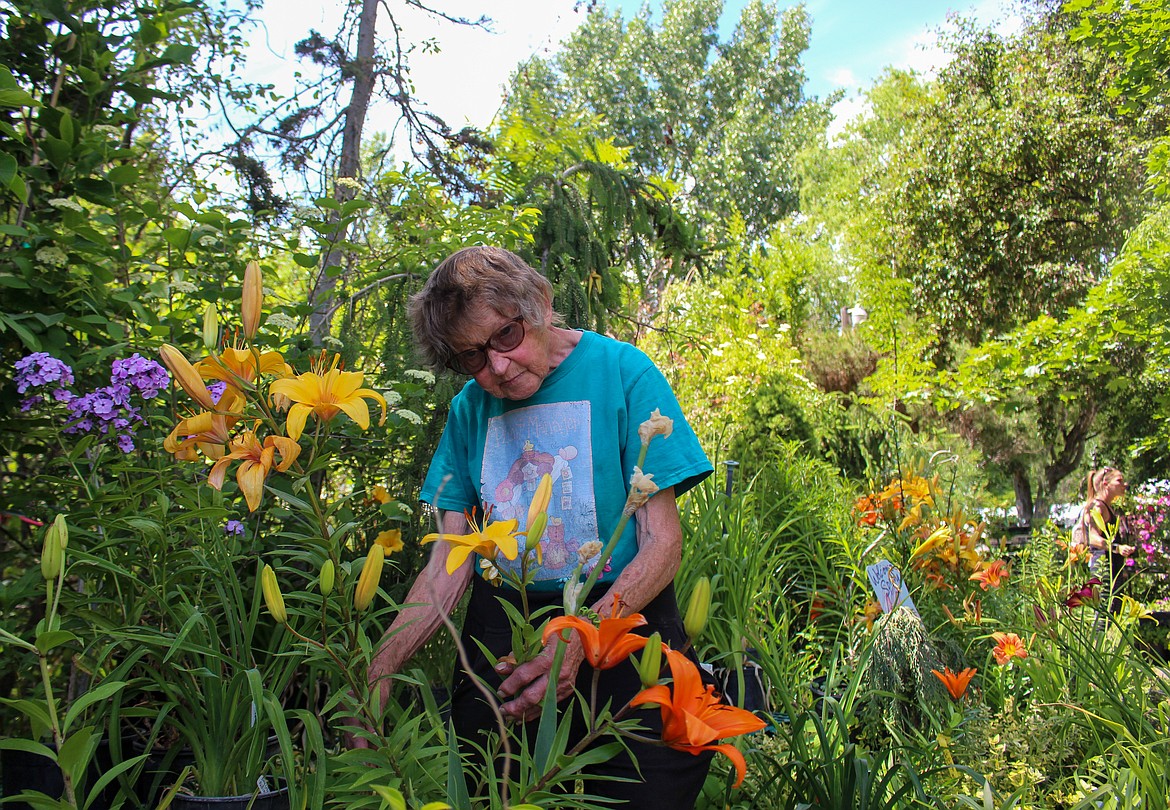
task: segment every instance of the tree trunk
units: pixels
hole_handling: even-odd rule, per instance
[[[375,36],[378,7],[377,0],[362,0],[362,10],[360,15],[356,58],[350,64],[354,78],[353,91],[348,105],[336,177],[358,179],[360,172],[362,134],[376,79]],[[338,225],[329,236],[329,248],[323,254],[317,278],[310,296],[310,303],[314,309],[309,318],[309,335],[314,345],[319,345],[330,332],[329,302],[339,279],[347,272],[332,276],[327,272],[330,267],[340,267],[349,260],[340,246],[347,239],[349,227],[338,224],[342,216],[340,211],[331,211],[329,221]],[[355,196],[355,189],[335,181],[334,198],[343,205]]]
[[[1027,467],[1019,462],[1011,466],[1010,473],[1016,502],[1017,520],[1017,525],[1031,525],[1034,506],[1030,478]]]

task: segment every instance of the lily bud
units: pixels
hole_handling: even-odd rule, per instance
[[[262,593],[267,609],[275,621],[281,624],[287,624],[287,614],[284,602],[275,573],[271,566],[266,564],[261,572],[260,581]]]
[[[204,314],[202,334],[203,343],[205,347],[209,352],[214,351],[218,344],[219,327],[217,310],[214,303],[209,303]]]
[[[639,675],[642,686],[647,689],[657,684],[661,675],[662,653],[662,644],[659,631],[651,635],[644,648],[638,666]]]
[[[189,362],[179,349],[169,344],[165,344],[159,348],[160,357],[173,377],[188,395],[206,410],[213,411],[216,406],[211,394],[200,375]]]
[[[364,611],[371,604],[378,588],[385,557],[385,551],[381,545],[373,544],[369,551],[361,572],[354,594],[354,606],[357,611]]]
[[[540,541],[548,522],[547,512],[539,512],[528,526],[526,533],[526,548],[531,549],[538,548]]]
[[[46,531],[44,539],[41,560],[42,576],[47,580],[56,580],[64,569],[65,559],[65,550],[68,540],[68,529],[65,516],[58,514],[54,521]]]
[[[687,609],[684,618],[684,629],[688,638],[693,642],[702,631],[706,624],[709,616],[711,599],[711,585],[708,577],[701,577],[692,591]]]
[[[331,558],[326,560],[322,566],[319,577],[319,586],[322,596],[327,597],[331,594],[335,581],[335,564]]]
[[[552,476],[546,473],[541,478],[537,486],[527,514],[526,528],[531,529],[536,521],[538,515],[545,514],[546,516],[551,497],[552,487]]]
[[[255,261],[249,261],[246,267],[244,275],[241,305],[241,322],[245,339],[251,340],[257,331],[260,321],[263,292],[262,283],[262,275],[259,264]]]

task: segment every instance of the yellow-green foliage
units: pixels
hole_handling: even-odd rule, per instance
[[[758,284],[748,276],[677,282],[667,287],[656,326],[663,331],[652,332],[640,345],[651,356],[668,377],[691,424],[709,449],[719,454],[731,444],[737,432],[754,429],[745,420],[750,404],[764,382],[774,380],[786,386],[791,397],[806,406],[820,396],[803,373],[800,358],[789,337],[790,325],[775,318],[759,303]]]

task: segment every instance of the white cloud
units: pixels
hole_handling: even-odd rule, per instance
[[[830,73],[829,78],[830,83],[836,88],[853,89],[859,86],[858,80],[852,69],[845,67],[840,67],[835,69]]]

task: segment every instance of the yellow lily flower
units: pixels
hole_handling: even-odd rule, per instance
[[[364,378],[361,373],[340,371],[337,367],[341,357],[336,354],[328,371],[324,370],[324,353],[320,363],[315,363],[316,371],[303,373],[294,379],[280,379],[272,383],[270,390],[273,395],[287,396],[294,404],[290,408],[286,424],[286,432],[293,441],[299,440],[309,415],[314,414],[319,421],[327,422],[340,412],[344,412],[364,430],[369,427],[369,411],[364,399],[369,398],[381,404],[382,414],[380,424],[384,424],[386,416],[386,402],[382,395],[371,389],[361,387]]]
[[[387,555],[394,553],[403,549],[404,545],[401,536],[401,531],[398,529],[391,529],[380,532],[375,539],[376,544],[382,547]]]
[[[911,560],[931,551],[950,539],[952,535],[952,531],[950,526],[945,523],[937,528],[921,543],[914,549],[911,555]]]
[[[273,468],[280,472],[286,471],[295,461],[301,448],[294,440],[278,436],[267,436],[262,444],[253,430],[247,430],[231,442],[231,452],[217,460],[209,474],[208,483],[217,490],[221,489],[229,465],[232,460],[241,460],[236,476],[237,483],[245,497],[249,511],[255,511],[259,506],[263,493],[264,481]],[[280,462],[276,461],[276,453],[280,454]]]
[[[486,516],[482,526],[476,524],[470,514],[467,518],[470,532],[464,535],[457,535],[433,533],[425,536],[420,543],[425,544],[441,539],[446,541],[449,545],[446,569],[448,574],[453,574],[473,552],[489,559],[494,559],[497,553],[502,553],[509,560],[515,560],[518,555],[518,545],[516,537],[518,524],[517,519],[492,523]]]

